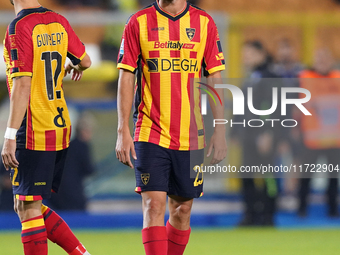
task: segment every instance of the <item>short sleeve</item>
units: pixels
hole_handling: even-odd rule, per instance
[[[83,43],[81,41],[76,34],[73,29],[68,22],[69,21],[65,21],[67,22],[68,45],[68,50],[67,57],[71,60],[73,65],[78,65],[85,56],[86,54],[85,47]]]
[[[33,73],[33,44],[31,35],[26,27],[15,23],[12,23],[8,28],[5,39],[5,46],[8,55],[6,63],[8,71],[9,79],[14,79],[12,78],[23,76],[27,76],[32,77]]]
[[[204,71],[204,75],[207,76],[215,72],[225,70],[225,61],[219,36],[218,30],[212,18],[210,18],[208,25],[207,42],[204,54],[204,59],[203,63]]]
[[[135,72],[140,54],[141,50],[140,48],[139,29],[139,24],[135,16],[132,16],[125,27],[122,38],[120,50],[118,58],[118,69],[124,69],[128,70],[132,72]]]

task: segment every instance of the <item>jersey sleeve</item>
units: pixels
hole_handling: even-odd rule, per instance
[[[32,38],[30,33],[26,27],[15,23],[12,23],[8,28],[5,38],[5,47],[7,54],[5,57],[6,64],[7,74],[9,80],[15,78],[15,77],[26,76],[32,77],[33,73],[33,45]]]
[[[136,69],[138,64],[137,63],[141,52],[140,45],[139,28],[139,24],[135,16],[132,16],[125,27],[123,34],[120,50],[118,58],[118,69],[124,69],[128,70],[134,73]]]
[[[207,76],[215,72],[225,70],[225,61],[219,36],[218,30],[212,18],[210,18],[210,20],[208,24],[207,41],[206,48],[205,48],[203,64],[204,70],[204,75]]]
[[[66,20],[67,24],[68,44],[68,50],[67,57],[71,60],[73,65],[78,65],[81,61],[86,55],[85,47],[84,45],[78,37],[69,23]]]

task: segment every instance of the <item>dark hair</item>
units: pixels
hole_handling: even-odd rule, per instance
[[[188,0],[188,2],[194,5],[198,5],[200,1],[201,0]]]
[[[267,50],[264,46],[261,41],[257,40],[254,40],[250,41],[246,41],[244,45],[247,46],[251,47],[255,49],[264,54],[265,54],[266,62],[267,63],[269,64],[273,62],[273,58],[272,56]]]
[[[247,41],[245,42],[245,46],[249,46],[254,48],[259,51],[263,52],[267,52],[262,43],[263,42],[261,42],[258,40],[253,40],[251,41]]]

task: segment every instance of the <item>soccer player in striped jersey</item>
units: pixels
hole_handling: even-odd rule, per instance
[[[12,0],[11,2],[14,6],[16,17],[8,27],[4,42],[4,56],[6,65],[7,82],[10,99],[10,114],[7,125],[2,153],[2,158],[5,168],[10,171],[15,199],[14,206],[22,224],[22,232],[21,237],[25,255],[47,255],[47,238],[59,245],[69,254],[74,255],[89,254],[60,216],[49,208],[42,204],[42,200],[50,198],[51,190],[57,192],[61,179],[71,132],[71,125],[62,87],[63,77],[73,69],[72,79],[76,81],[80,79],[84,70],[91,66],[91,61],[85,50],[85,46],[81,42],[66,19],[62,16],[39,5],[38,0]],[[68,56],[72,62],[64,68],[65,61]]]
[[[189,178],[194,165],[203,164],[205,140],[203,124],[200,107],[200,93],[192,79],[201,77],[202,72],[211,83],[213,78],[221,79],[221,71],[225,69],[224,59],[217,29],[213,20],[207,13],[183,0],[159,0],[130,17],[124,32],[118,62],[120,73],[118,92],[118,134],[116,148],[117,159],[133,168],[130,152],[135,161],[136,191],[142,195],[144,220],[142,234],[144,248],[147,255],[179,255],[183,253],[188,242],[190,233],[190,216],[193,199],[202,196],[203,179]],[[211,164],[216,164],[225,158],[227,149],[224,126],[218,125],[209,144],[208,156],[215,150]],[[129,127],[129,117],[132,104],[135,90],[135,109],[134,118],[135,124],[134,139],[132,139]],[[222,101],[220,105],[211,104],[214,118],[219,119],[224,118]],[[170,214],[168,222],[164,227],[164,219],[167,194]],[[223,90],[217,89],[218,96],[223,99]],[[137,73],[137,84],[135,87],[135,73]],[[195,162],[190,162],[190,158],[194,158]]]

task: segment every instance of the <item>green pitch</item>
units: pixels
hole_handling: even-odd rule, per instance
[[[340,230],[286,230],[264,229],[248,229],[226,230],[204,230],[194,229],[188,246],[185,255],[258,255],[279,255],[296,254],[301,255],[340,254],[340,241],[339,243]],[[121,255],[125,254],[130,255],[143,255],[143,247],[141,243],[140,231],[136,230],[124,231],[86,231],[76,232],[76,234],[92,255],[112,255],[117,254]],[[9,255],[18,255],[23,254],[20,239],[20,232],[0,232],[0,254]],[[49,255],[60,255],[66,253],[54,244],[49,243]]]

